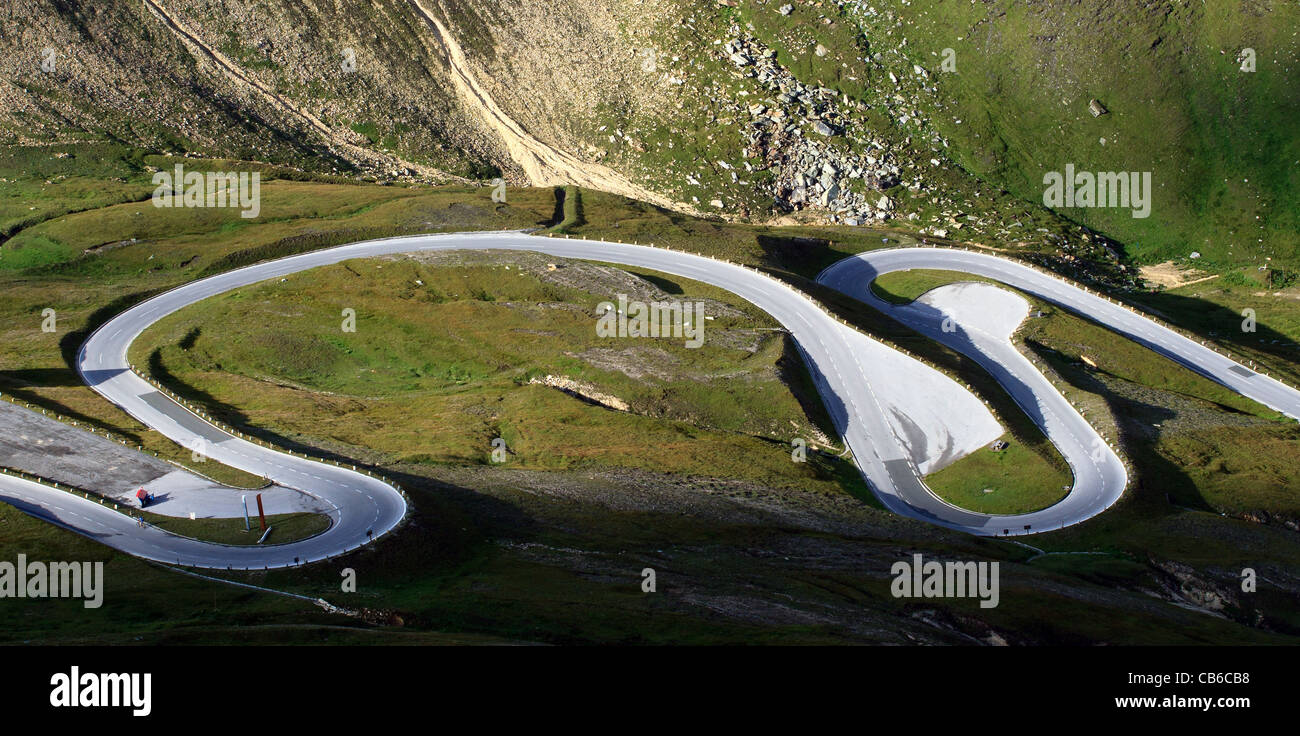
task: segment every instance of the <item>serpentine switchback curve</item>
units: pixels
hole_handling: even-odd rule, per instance
[[[268,448],[225,432],[169,399],[129,367],[127,348],[146,327],[181,308],[232,289],[353,258],[456,249],[527,251],[648,268],[722,287],[764,309],[788,329],[804,357],[834,423],[875,494],[895,513],[979,535],[1021,535],[1077,523],[1105,510],[1120,497],[1128,479],[1123,463],[1103,439],[1003,336],[983,334],[964,312],[950,316],[956,331],[936,329],[936,314],[921,306],[897,307],[875,297],[867,287],[876,274],[907,268],[936,268],[981,274],[1080,313],[1247,396],[1294,417],[1300,417],[1300,394],[1141,316],[1061,280],[1004,258],[958,250],[911,248],[870,252],[835,263],[818,280],[856,297],[980,361],[1009,390],[1071,464],[1076,479],[1067,498],[1044,510],[1015,516],[977,514],[945,503],[925,486],[913,452],[886,415],[889,399],[872,392],[877,379],[917,381],[934,371],[843,324],[798,290],[750,268],[707,257],[644,245],[539,237],[516,232],[488,232],[394,238],[356,243],[260,263],[192,282],[151,298],[110,319],[85,341],[77,356],[77,372],[90,387],[146,425],[186,447],[203,441],[208,457],[317,497],[333,508],[331,528],[309,539],[279,545],[238,547],[201,542],[135,524],[130,518],[95,502],[32,481],[0,475],[0,500],[137,557],[201,568],[259,569],[291,566],[343,554],[396,528],[408,509],[403,495],[383,479]],[[958,387],[975,409],[984,410],[978,399]]]

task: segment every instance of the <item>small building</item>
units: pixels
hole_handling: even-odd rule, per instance
[[[1099,117],[1109,112],[1096,98],[1089,101],[1089,110],[1094,117]]]

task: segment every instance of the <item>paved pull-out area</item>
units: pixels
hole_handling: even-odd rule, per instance
[[[251,512],[257,513],[252,496],[261,492],[266,513],[277,514],[300,512],[328,513],[333,510],[327,503],[301,491],[273,485],[257,490],[234,489],[114,440],[7,401],[0,402],[0,456],[0,465],[28,472],[56,482],[90,490],[134,507],[136,490],[144,488],[155,496],[148,511],[168,516],[187,517],[193,512],[197,518],[235,518],[243,515],[241,496],[248,494]]]

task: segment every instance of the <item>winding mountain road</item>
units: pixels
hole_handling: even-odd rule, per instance
[[[1003,258],[957,250],[913,248],[872,251],[834,264],[818,280],[857,298],[979,361],[1002,383],[1065,456],[1076,476],[1067,498],[1043,511],[1015,516],[981,515],[946,504],[925,487],[915,458],[873,390],[936,372],[843,324],[794,288],[752,269],[707,257],[648,246],[491,232],[396,238],[356,243],[257,264],[183,285],[136,305],[105,323],[86,340],[77,355],[77,371],[88,385],[140,421],[187,448],[201,441],[209,457],[314,496],[331,508],[332,527],[314,538],[280,545],[237,547],[206,543],[139,526],[123,514],[70,493],[9,476],[0,476],[0,500],[128,553],[148,559],[201,568],[259,569],[290,566],[332,557],[355,548],[396,528],[408,510],[405,499],[392,485],[368,475],[260,446],[220,430],[171,400],[130,369],[126,350],[142,331],[161,318],[198,301],[243,286],[350,259],[424,251],[464,249],[534,251],[566,258],[597,260],[657,270],[724,288],[764,309],[789,330],[804,357],[834,423],[874,492],[891,511],[980,536],[1032,533],[1076,523],[1104,511],[1120,497],[1128,480],[1123,463],[1103,439],[1011,344],[1007,334],[992,333],[968,310],[944,310],[922,303],[898,307],[877,298],[867,286],[879,273],[908,268],[958,270],[992,278],[1088,317],[1239,392],[1293,417],[1300,417],[1300,394],[1141,316],[1061,280]],[[963,390],[970,404],[951,403],[954,423],[983,405]],[[943,330],[944,317],[954,329]]]

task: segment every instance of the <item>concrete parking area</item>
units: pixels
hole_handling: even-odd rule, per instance
[[[253,494],[262,493],[265,513],[276,514],[306,511],[325,513],[332,507],[314,496],[281,486],[271,486],[255,491],[227,487],[161,459],[80,427],[76,427],[9,401],[0,401],[0,424],[6,431],[0,434],[0,465],[35,474],[53,481],[91,490],[133,506],[138,505],[134,493],[143,486],[156,499],[148,507],[151,512],[170,516],[187,517],[193,512],[197,518],[232,518],[243,515],[241,496],[248,495],[251,514],[257,514]]]

